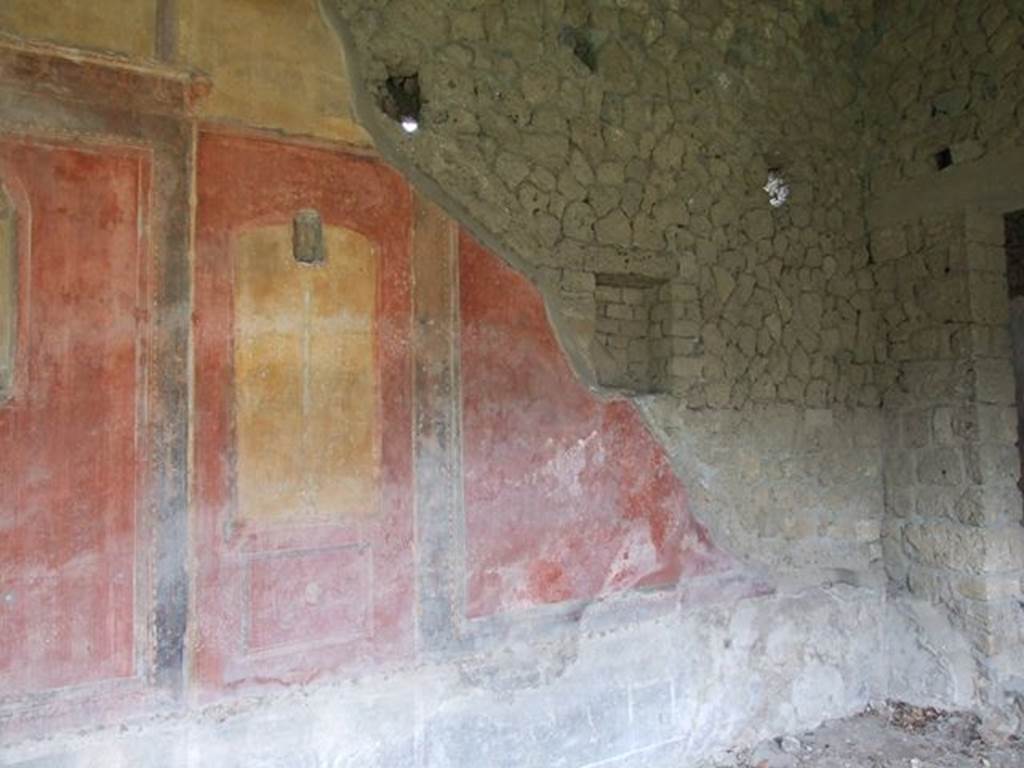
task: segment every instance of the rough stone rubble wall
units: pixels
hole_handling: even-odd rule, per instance
[[[891,281],[902,286],[900,309],[893,309],[893,354],[902,364],[901,384],[889,393],[886,405],[895,418],[886,420],[887,523],[903,531],[885,538],[894,548],[886,562],[893,581],[923,584],[928,580],[916,567],[954,565],[965,573],[985,566],[984,552],[975,551],[975,541],[952,535],[936,541],[925,534],[939,521],[968,527],[962,534],[982,533],[985,526],[1017,524],[1022,513],[1016,485],[1014,382],[1009,364],[1008,309],[999,242],[976,242],[999,233],[966,231],[965,222],[946,215],[880,232],[876,243],[888,242],[893,251],[877,250]],[[956,590],[965,597],[980,597],[972,579],[963,579]]]
[[[871,129],[872,188],[879,192],[903,181],[929,177],[936,172],[936,153],[949,148],[953,164],[968,163],[1024,144],[1024,68],[1022,64],[1021,37],[1024,33],[1023,8],[1013,0],[975,0],[958,3],[915,2],[877,2],[878,40],[867,75],[871,95],[868,124]]]
[[[629,336],[637,317],[627,317],[604,299],[600,284],[610,276],[661,283],[657,316],[640,331],[664,353],[664,374],[650,383],[696,408],[740,408],[752,403],[876,405],[885,383],[876,368],[879,347],[870,318],[873,287],[864,242],[862,207],[862,111],[857,65],[870,29],[870,4],[652,0],[565,2],[459,0],[444,15],[415,0],[330,3],[353,49],[349,54],[371,99],[387,76],[417,73],[425,102],[419,134],[408,138],[369,108],[362,114],[394,161],[431,179],[480,232],[544,286],[578,353],[598,383],[617,383],[629,361],[629,346],[600,346],[594,336]],[[780,167],[793,186],[789,204],[773,210],[762,188],[772,167]],[[566,44],[567,37],[593,47],[593,71]]]
[[[863,97],[858,66],[872,39],[870,3],[679,2],[671,0],[561,2],[460,0],[438,15],[430,3],[396,0],[388,3],[324,2],[349,46],[348,59],[365,97],[359,113],[385,155],[541,286],[563,344],[585,381],[608,390],[656,394],[645,411],[654,429],[667,437],[702,518],[736,554],[772,570],[813,572],[836,567],[864,573],[880,569],[881,476],[877,405],[894,378],[879,331],[877,296],[863,226]],[[417,73],[424,101],[420,132],[409,138],[376,110],[375,97],[385,77]],[[772,208],[762,187],[777,166],[793,191],[785,206]],[[581,40],[593,50],[593,69],[573,51]]]

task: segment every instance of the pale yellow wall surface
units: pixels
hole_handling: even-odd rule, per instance
[[[365,132],[355,124],[350,109],[350,91],[341,45],[320,14],[317,0],[179,0],[179,59],[211,76],[214,90],[200,104],[204,116],[260,127],[360,144],[370,143]]]
[[[370,145],[368,136],[354,121],[350,107],[350,88],[340,43],[321,15],[317,0],[177,0],[168,6],[176,11],[177,49],[170,64],[202,72],[210,78],[213,90],[200,102],[200,116],[214,120],[361,145]],[[156,58],[159,0],[0,0],[0,34],[35,42],[48,42],[75,48],[116,53],[138,61]]]
[[[157,0],[0,0],[0,31],[27,39],[93,50],[117,53],[140,59],[152,59],[155,54]]]

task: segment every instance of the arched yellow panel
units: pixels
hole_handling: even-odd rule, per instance
[[[304,264],[294,258],[292,226],[282,225],[249,229],[235,238],[232,246],[235,271],[234,344],[236,459],[236,486],[240,517],[257,522],[348,522],[374,515],[378,506],[378,481],[380,458],[378,416],[378,383],[375,344],[377,265],[373,245],[359,234],[339,227],[323,227],[324,261]]]

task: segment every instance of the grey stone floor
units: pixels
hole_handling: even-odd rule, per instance
[[[730,754],[707,764],[707,768],[908,768],[1024,768],[1024,742],[1015,739],[987,738],[977,718],[971,715],[945,712],[896,704],[854,717],[828,723],[809,733],[766,741],[754,749]]]

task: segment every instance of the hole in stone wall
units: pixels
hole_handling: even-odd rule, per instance
[[[400,125],[403,130],[408,133],[415,133],[421,125],[421,114],[423,101],[417,72],[412,74],[392,75],[385,79],[378,93],[378,101],[381,111]]]
[[[1024,209],[1007,214],[1004,218],[1006,269],[1009,298],[1010,332],[1016,388],[1017,421],[1018,429],[1018,448],[1022,472],[1017,484],[1024,487],[1024,442],[1021,438],[1024,433]]]
[[[953,165],[953,156],[950,148],[946,147],[941,150],[934,155],[935,164],[938,170],[942,170]]]
[[[614,363],[611,368],[599,372],[599,382],[604,386],[641,393],[651,393],[665,390],[671,349],[663,329],[663,319],[670,316],[667,280],[646,276],[622,273],[600,273],[596,275],[597,339]]]
[[[596,56],[595,47],[587,30],[565,25],[559,33],[559,40],[561,44],[569,48],[577,59],[593,73],[596,69]]]

